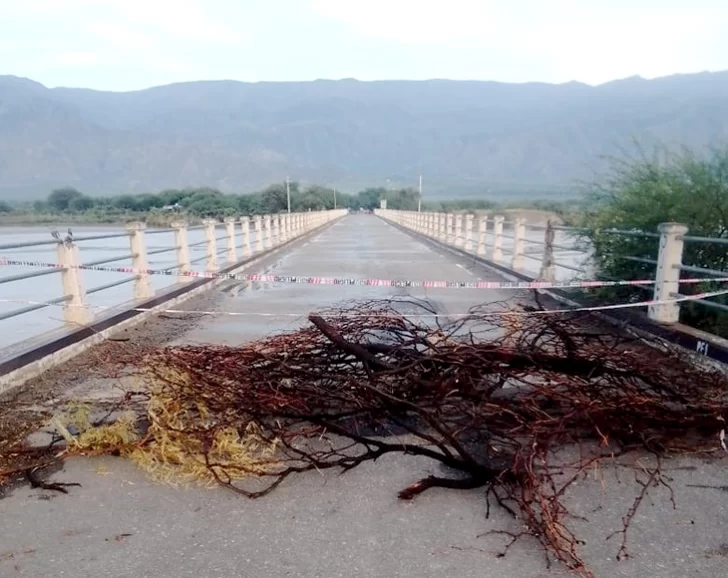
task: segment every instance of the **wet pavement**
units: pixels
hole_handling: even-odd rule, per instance
[[[432,463],[408,456],[388,456],[344,474],[312,473],[292,478],[267,497],[252,502],[221,489],[173,488],[153,483],[130,462],[107,457],[69,460],[52,480],[82,483],[64,496],[22,486],[0,501],[0,577],[220,578],[234,576],[254,578],[304,577],[405,578],[526,578],[568,575],[558,563],[547,571],[542,550],[529,538],[517,543],[505,557],[496,557],[506,540],[501,536],[481,536],[492,529],[518,531],[519,525],[495,505],[488,520],[483,490],[463,491],[432,489],[408,504],[396,500],[397,490],[426,475],[442,473]],[[577,484],[567,499],[574,512],[590,520],[573,522],[586,543],[583,551],[598,577],[682,578],[689,575],[712,578],[728,576],[728,492],[689,486],[695,484],[719,486],[726,483],[717,464],[695,458],[674,460],[666,464],[675,492],[675,510],[665,489],[652,489],[629,531],[631,559],[617,563],[619,537],[605,540],[620,524],[637,490],[631,470],[594,471],[594,478]],[[365,286],[264,285],[238,286],[231,284],[189,307],[211,309],[218,313],[187,325],[175,320],[175,342],[235,344],[300,325],[312,309],[354,299],[391,297],[404,294],[431,299],[441,313],[455,314],[484,301],[501,301],[513,294],[459,289],[392,288]],[[372,216],[348,216],[267,265],[268,272],[285,275],[449,280],[496,279],[488,271],[428,247]]]

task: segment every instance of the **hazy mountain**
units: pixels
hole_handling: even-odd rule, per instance
[[[0,75],[0,194],[5,197],[45,195],[53,187],[71,185],[91,194],[154,190],[169,187],[208,185],[228,191],[246,191],[286,177],[335,185],[346,190],[367,185],[414,184],[422,171],[429,193],[458,194],[490,191],[563,191],[603,166],[603,157],[631,147],[636,140],[649,149],[654,143],[698,148],[724,141],[728,135],[728,72],[672,76],[653,80],[630,78],[593,87],[578,83],[552,85],[540,83],[514,84],[444,80],[362,82],[351,80],[291,83],[191,82],[123,93],[66,88],[49,89],[28,79]]]

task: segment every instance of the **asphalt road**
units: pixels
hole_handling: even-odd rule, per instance
[[[307,474],[288,480],[271,495],[253,502],[219,489],[173,488],[153,483],[131,463],[114,458],[72,459],[52,479],[82,483],[66,496],[20,486],[0,502],[0,577],[181,578],[378,577],[526,578],[568,575],[558,564],[547,570],[542,551],[528,538],[517,543],[504,558],[496,556],[504,544],[503,536],[481,536],[491,530],[519,530],[518,524],[495,506],[487,520],[484,491],[430,490],[409,504],[397,501],[396,491],[427,474],[441,472],[432,463],[405,456],[389,456],[339,476],[332,472]],[[664,489],[655,489],[639,511],[629,535],[631,559],[616,562],[619,538],[605,539],[618,528],[637,490],[630,470],[596,471],[593,479],[579,483],[568,496],[574,512],[589,519],[573,521],[586,543],[583,551],[598,577],[681,578],[688,575],[721,578],[728,574],[728,491],[693,488],[687,484],[726,485],[720,465],[696,459],[679,459],[665,465],[673,479],[676,506],[674,510]],[[389,297],[402,293],[434,300],[442,313],[458,313],[484,301],[501,301],[513,294],[467,290],[394,289],[381,287],[288,285],[236,287],[231,285],[189,307],[214,309],[218,314],[190,324],[174,321],[175,342],[235,344],[305,323],[305,315],[313,308],[351,299]],[[486,271],[429,248],[372,216],[354,216],[345,218],[268,265],[270,271],[290,275],[464,280],[494,278]],[[94,383],[75,382],[74,390],[93,394]],[[246,313],[227,317],[224,312]]]

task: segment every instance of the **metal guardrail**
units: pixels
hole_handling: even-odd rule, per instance
[[[75,325],[89,323],[93,316],[87,301],[87,296],[120,286],[133,283],[133,298],[137,300],[153,298],[155,292],[150,280],[149,256],[175,253],[175,265],[155,270],[165,272],[176,270],[180,273],[174,281],[187,284],[191,278],[181,274],[190,271],[193,264],[205,262],[205,272],[218,271],[218,257],[225,252],[227,266],[240,262],[237,255],[240,248],[243,260],[263,252],[299,236],[343,214],[339,211],[314,211],[250,217],[227,218],[222,224],[215,220],[205,220],[202,225],[188,226],[185,222],[174,223],[172,228],[146,230],[144,223],[131,223],[124,232],[76,237],[70,234],[63,239],[58,236],[49,240],[2,244],[0,248],[8,258],[12,258],[11,250],[38,247],[56,247],[58,268],[34,270],[0,278],[0,285],[6,286],[15,282],[48,275],[60,274],[63,296],[0,313],[0,321],[9,319],[48,307],[63,304],[63,321]],[[99,266],[120,261],[131,261],[130,276],[118,279],[87,289],[82,282],[79,267]],[[88,241],[129,238],[130,252],[83,262],[81,258],[84,243]],[[173,232],[175,240],[171,246],[146,250],[146,236]],[[205,240],[189,244],[187,233],[193,230],[204,230]],[[190,248],[205,246],[205,255],[190,260]],[[217,227],[225,227],[225,235],[217,235]],[[225,241],[225,248],[218,248],[218,241]]]

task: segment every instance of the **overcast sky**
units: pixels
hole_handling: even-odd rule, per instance
[[[648,78],[682,72],[728,69],[728,2],[721,0],[0,0],[0,73],[28,77],[50,86],[76,86],[110,90],[131,90],[180,81],[208,79],[267,80],[310,80],[319,78],[398,79],[452,78],[519,82],[530,81],[563,82],[574,80],[594,84],[638,74]]]

